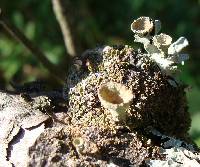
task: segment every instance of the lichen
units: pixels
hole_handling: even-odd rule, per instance
[[[160,166],[167,167],[186,167],[190,166],[195,167],[199,167],[200,155],[194,153],[182,147],[177,148],[175,147],[168,149],[164,149],[162,150],[162,154],[168,155],[166,156],[166,160],[147,160],[146,163],[151,167],[156,167]]]
[[[73,140],[73,144],[79,154],[81,154],[84,149],[84,140],[80,137],[75,138]]]
[[[145,160],[145,158],[156,157],[161,160],[163,157],[157,157],[159,150],[157,146],[152,147],[152,143],[147,136],[144,135],[145,128],[150,127],[154,128],[164,134],[178,137],[184,140],[188,140],[188,130],[190,126],[190,117],[187,108],[186,96],[184,91],[185,86],[175,80],[171,75],[172,69],[176,68],[175,62],[178,62],[179,52],[185,46],[185,40],[183,40],[173,43],[171,37],[163,33],[158,35],[161,26],[160,21],[142,17],[132,24],[132,30],[136,33],[135,37],[137,42],[145,43],[144,47],[145,51],[128,46],[105,46],[86,51],[71,67],[65,84],[64,95],[68,103],[68,114],[70,118],[70,122],[67,128],[71,136],[72,140],[77,137],[84,138],[84,155],[89,155],[94,158],[100,155],[102,159],[109,161],[120,166],[119,159],[124,159],[123,163],[127,166],[132,164],[140,166]],[[175,49],[174,54],[167,54],[170,47]]]
[[[104,107],[99,99],[98,92],[100,86],[110,82],[114,82],[122,85],[132,92],[133,97],[130,103],[130,107],[126,110],[126,117],[125,126],[128,126],[132,128],[150,126],[156,127],[163,132],[179,136],[184,136],[188,130],[190,125],[190,119],[187,110],[187,106],[184,88],[181,84],[177,83],[177,87],[172,86],[168,81],[170,79],[174,79],[162,73],[161,69],[145,55],[146,54],[135,50],[129,46],[107,47],[109,46],[96,49],[94,51],[84,55],[81,59],[83,64],[79,70],[73,67],[72,67],[68,78],[67,79],[66,88],[65,93],[69,102],[69,113],[74,123],[78,123],[85,126],[98,126],[103,129],[114,129],[117,124],[112,118],[112,115],[109,109]],[[95,67],[92,72],[84,65],[88,60]]]
[[[131,30],[135,33],[142,36],[145,35],[145,36],[152,32],[154,27],[153,20],[148,17],[141,17],[133,21],[133,23],[131,25]]]
[[[119,121],[120,120],[125,120],[126,118],[126,111],[128,108],[133,98],[133,95],[131,91],[124,86],[124,85],[113,82],[109,82],[102,85],[100,85],[100,87],[98,90],[98,96],[100,101],[104,108],[107,108],[110,112],[113,118],[113,120]]]
[[[158,33],[161,28],[161,22],[158,20],[152,21],[154,20],[148,17],[141,17],[135,20],[134,20],[132,24],[131,25],[131,29],[135,34],[135,42],[138,42],[143,44],[145,49],[147,53],[146,56],[157,63],[157,65],[161,68],[162,72],[166,73],[167,75],[171,75],[177,72],[177,64],[182,63],[180,64],[184,64],[184,61],[188,59],[190,57],[186,54],[180,54],[180,51],[188,45],[188,40],[184,37],[180,37],[176,42],[172,43],[172,39],[169,35],[162,33],[158,35],[157,33]],[[144,33],[141,33],[141,29],[142,31]]]

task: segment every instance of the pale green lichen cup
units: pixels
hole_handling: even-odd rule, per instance
[[[125,120],[126,118],[126,111],[128,108],[130,104],[133,99],[133,95],[131,90],[127,89],[124,85],[114,82],[107,82],[109,83],[102,84],[99,89],[98,92],[98,96],[100,100],[102,106],[108,110],[112,116],[115,121]]]

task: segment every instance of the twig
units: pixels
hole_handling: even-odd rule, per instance
[[[60,79],[63,80],[63,76],[64,76],[63,72],[60,71],[58,67],[50,62],[46,57],[44,53],[29,40],[18,28],[10,24],[9,23],[6,19],[6,18],[3,17],[1,9],[0,10],[0,25],[13,37],[22,44],[38,59],[39,59],[44,66],[45,67],[47,68],[49,72],[53,74],[56,78],[60,80]]]
[[[75,41],[75,37],[72,31],[72,26],[70,20],[70,16],[67,16],[67,14],[64,9],[64,5],[65,6],[62,0],[52,0],[53,9],[56,17],[61,29],[63,36],[65,44],[66,49],[69,56],[74,57],[78,55],[77,43],[76,45]],[[68,13],[69,15],[69,12]]]

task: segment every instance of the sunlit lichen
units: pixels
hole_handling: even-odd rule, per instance
[[[123,161],[128,167],[130,164],[141,165],[147,157],[151,156],[152,150],[156,155],[159,149],[156,147],[152,148],[144,146],[143,144],[152,145],[151,140],[148,140],[143,134],[147,127],[152,127],[166,135],[170,135],[184,139],[188,139],[188,130],[190,126],[190,118],[187,109],[187,103],[183,85],[175,80],[171,75],[177,68],[177,63],[186,58],[179,53],[186,44],[185,40],[178,40],[178,42],[172,43],[172,38],[168,35],[163,33],[157,34],[161,27],[160,21],[151,19],[147,17],[141,17],[135,21],[131,26],[132,30],[135,34],[135,41],[143,44],[144,49],[135,49],[130,46],[105,46],[86,51],[80,58],[79,68],[75,68],[77,64],[76,62],[70,69],[67,77],[64,91],[64,95],[68,102],[68,114],[70,118],[70,133],[73,139],[80,135],[84,140],[84,148],[81,153],[83,157],[88,154],[93,156],[103,155],[107,158],[114,157],[120,159],[128,159],[128,162]],[[80,142],[78,140],[78,144],[73,144],[77,149]]]
[[[142,36],[144,35],[148,35],[152,31],[154,26],[153,24],[153,20],[148,17],[141,17],[133,21],[133,23],[131,25],[131,29],[133,32]]]
[[[69,101],[69,115],[71,116],[73,125],[78,123],[82,126],[97,126],[106,131],[109,129],[110,133],[116,133],[116,126],[121,125],[118,120],[123,120],[122,122],[131,127],[141,127],[152,126],[157,128],[166,133],[175,134],[182,137],[189,128],[190,121],[187,109],[186,99],[183,86],[178,84],[176,81],[166,75],[164,75],[162,70],[156,66],[154,61],[150,60],[146,53],[134,50],[131,46],[122,46],[110,47],[106,46],[104,47],[92,50],[80,58],[83,63],[80,69],[72,67],[69,76],[68,76],[65,90],[67,98]],[[113,92],[108,91],[110,87],[105,84],[117,85],[116,97]],[[84,64],[88,60],[93,64],[94,70],[90,71]],[[102,96],[102,92],[110,95],[106,97],[111,97],[109,103],[105,96]],[[123,105],[123,112],[114,112],[119,107]],[[167,61],[164,57],[158,57],[162,60]],[[128,96],[125,95],[126,89],[128,93]],[[165,64],[169,62],[163,62],[163,67]],[[125,97],[130,97],[127,99],[122,99]],[[117,104],[112,104],[116,101]],[[180,128],[176,125],[181,125]]]
[[[77,137],[73,139],[73,144],[79,154],[81,154],[84,149],[84,142],[83,138],[79,137]]]
[[[112,115],[114,120],[125,120],[126,116],[126,108],[127,110],[133,98],[133,95],[131,91],[127,89],[124,85],[118,83],[112,82],[108,82],[108,83],[101,85],[98,91],[98,96],[100,100],[102,105],[110,111]]]
[[[172,39],[169,35],[162,33],[158,35],[155,35],[153,38],[153,44],[159,48],[165,53],[168,51],[168,48],[172,41]]]
[[[185,37],[181,37],[175,42],[171,44],[172,40],[172,39],[169,35],[162,33],[157,35],[161,27],[161,24],[159,20],[157,20],[153,21],[153,20],[147,17],[141,17],[141,18],[134,20],[132,24],[131,29],[135,34],[135,40],[133,41],[141,43],[144,45],[144,49],[147,51],[147,57],[156,62],[163,72],[168,75],[171,75],[177,71],[177,64],[182,63],[180,64],[184,64],[184,60],[185,61],[190,57],[186,54],[180,54],[180,51],[188,45],[188,41]],[[145,29],[143,30],[149,29],[149,32],[152,32],[150,33],[146,33],[149,35],[145,35],[145,33],[141,33],[140,31],[136,31],[139,29]],[[153,28],[150,29],[150,22],[154,23],[153,24]],[[152,34],[153,29],[155,30]]]

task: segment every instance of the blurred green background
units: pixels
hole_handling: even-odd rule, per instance
[[[71,19],[76,24],[73,28],[75,32],[82,51],[100,45],[126,44],[133,45],[133,34],[130,29],[130,25],[133,20],[140,16],[148,16],[162,21],[162,32],[169,34],[176,40],[179,36],[184,36],[188,38],[190,45],[187,50],[190,55],[190,60],[181,67],[182,71],[180,78],[183,82],[191,86],[192,89],[187,93],[189,104],[189,108],[192,118],[192,125],[190,133],[194,141],[200,146],[200,74],[199,70],[200,62],[200,0],[167,0],[169,1],[153,0],[149,1],[145,0],[103,0],[99,1],[95,0],[64,0],[71,6],[66,8],[70,9]],[[0,6],[4,14],[10,22],[18,27],[30,39],[42,49],[53,63],[59,65],[65,59],[66,53],[60,29],[53,12],[52,5],[50,0],[20,0],[16,1],[0,0]],[[51,76],[45,68],[40,64],[38,60],[25,49],[22,45],[17,42],[0,26],[0,89],[9,88],[9,82],[22,83],[38,79],[47,81],[55,87],[59,85]]]

